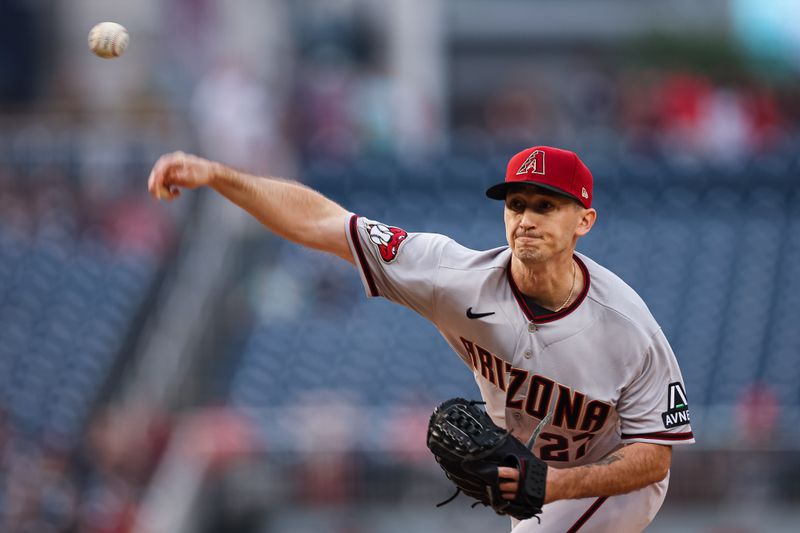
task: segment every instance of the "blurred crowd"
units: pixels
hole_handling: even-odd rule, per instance
[[[96,128],[72,123],[65,117],[43,115],[16,119],[0,125],[0,138],[4,139],[0,150],[0,223],[6,239],[14,235],[26,242],[56,241],[67,244],[93,238],[120,253],[137,253],[163,257],[174,241],[174,221],[172,216],[152,204],[146,195],[144,185],[150,162],[155,159],[153,133],[132,128],[128,131],[105,132],[102,125]]]
[[[796,136],[800,127],[800,111],[797,86],[789,83],[773,85],[757,80],[722,82],[707,74],[698,71],[645,69],[620,71],[602,71],[589,67],[573,73],[553,84],[517,85],[501,90],[489,98],[484,109],[483,122],[489,135],[495,138],[510,138],[521,141],[526,138],[547,140],[551,136],[591,148],[593,142],[619,151],[708,160],[724,164],[738,162],[780,146]]]
[[[0,412],[0,530],[9,533],[125,533],[132,531],[140,498],[169,437],[170,427],[166,419],[152,416],[148,413],[106,407],[98,411],[88,425],[85,436],[77,446],[67,446],[58,439],[37,438],[17,432]]]
[[[732,164],[787,146],[800,132],[800,89],[794,82],[772,83],[757,79],[722,81],[700,71],[676,69],[600,70],[591,66],[584,67],[546,79],[512,74],[479,99],[459,98],[457,89],[451,97],[449,134],[439,146],[419,147],[422,154],[463,147],[457,145],[462,138],[480,139],[478,146],[496,144],[520,147],[536,143],[561,144],[587,149],[611,149],[613,155],[631,153]],[[321,66],[309,61],[298,80],[299,89],[290,111],[289,138],[305,157],[350,160],[367,155],[406,155],[407,146],[398,146],[398,118],[392,108],[398,88],[386,70],[372,64],[359,68],[351,63]],[[428,103],[420,93],[415,99],[420,115],[425,116]]]

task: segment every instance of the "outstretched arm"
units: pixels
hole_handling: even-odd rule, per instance
[[[350,214],[336,203],[317,192],[297,182],[269,177],[259,177],[239,172],[222,164],[179,152],[161,156],[156,163],[150,175],[147,188],[154,198],[172,200],[180,196],[181,189],[192,189],[209,186],[260,221],[266,227],[281,237],[311,248],[334,254],[350,262],[354,262],[345,234],[345,221]]]
[[[561,469],[553,468],[548,469],[545,493],[545,504],[558,500],[619,495],[633,491],[664,479],[668,473],[671,461],[672,447],[663,445],[646,443],[633,443],[610,454],[596,463],[575,467]],[[519,473],[515,468],[499,467],[499,477],[507,480],[499,485],[506,499],[513,499],[517,491]]]

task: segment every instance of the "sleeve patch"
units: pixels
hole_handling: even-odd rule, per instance
[[[690,424],[690,416],[685,392],[680,382],[675,382],[668,385],[668,410],[661,414],[663,423],[665,429],[669,429],[680,426]]]
[[[370,241],[375,245],[379,252],[381,258],[384,263],[392,263],[397,259],[401,246],[408,236],[408,233],[403,229],[387,225],[377,222],[365,219],[366,227],[369,233]]]

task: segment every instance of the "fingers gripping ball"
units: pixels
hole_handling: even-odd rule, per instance
[[[435,409],[430,419],[427,436],[427,445],[447,476],[458,489],[484,505],[492,507],[498,514],[506,514],[518,519],[531,518],[541,513],[544,502],[547,471],[547,465],[532,454],[530,450],[507,431],[495,425],[482,407],[476,403],[458,397],[444,402]],[[498,471],[501,466],[517,468],[520,473],[519,488],[513,500],[503,499]]]
[[[101,22],[93,27],[90,31],[88,37],[88,44],[91,51],[99,57],[107,59],[119,57],[126,49],[129,43],[129,35],[127,29],[118,23],[112,22]]]

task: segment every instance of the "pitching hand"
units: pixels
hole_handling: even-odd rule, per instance
[[[218,164],[199,157],[181,152],[175,152],[164,155],[155,163],[148,180],[148,190],[155,199],[173,200],[179,197],[182,188],[193,189],[209,185],[218,169]]]

